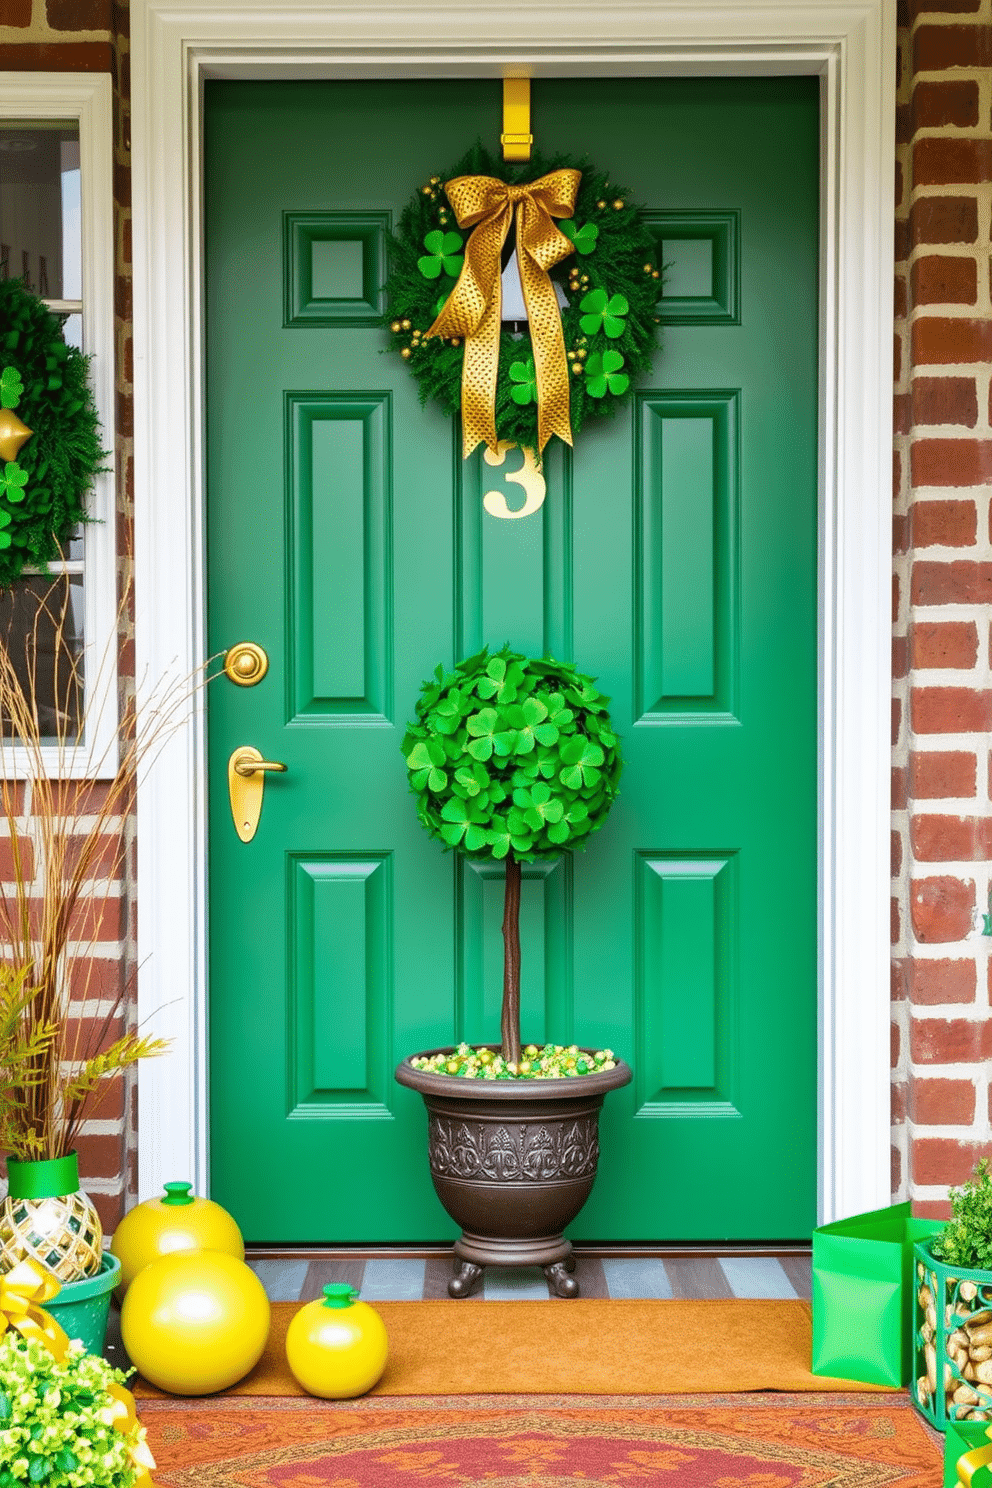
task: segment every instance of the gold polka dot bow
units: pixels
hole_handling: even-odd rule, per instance
[[[522,288],[528,316],[536,372],[539,455],[554,433],[571,446],[568,371],[558,301],[548,271],[574,251],[572,244],[552,220],[571,217],[582,172],[562,168],[524,185],[512,185],[490,176],[463,176],[446,183],[444,188],[461,228],[472,227],[458,281],[427,335],[464,338],[462,386],[463,455],[466,459],[481,441],[494,451],[498,449],[495,414],[502,309],[501,252],[516,215],[516,246]]]

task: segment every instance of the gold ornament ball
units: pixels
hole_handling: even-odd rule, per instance
[[[198,1396],[224,1390],[243,1378],[256,1365],[266,1345],[270,1321],[270,1305],[260,1280],[243,1261],[222,1252],[201,1250],[173,1253],[151,1262],[133,1279],[121,1308],[121,1330],[125,1349],[139,1372],[152,1384],[172,1394]]]
[[[11,409],[0,409],[0,458],[4,461],[16,461],[21,448],[32,436],[33,431],[24,424]]]
[[[231,1215],[214,1201],[192,1195],[190,1183],[166,1183],[164,1196],[155,1197],[131,1209],[117,1226],[110,1250],[122,1263],[122,1276],[116,1294],[120,1302],[137,1274],[147,1265],[166,1254],[203,1250],[223,1252],[244,1260],[244,1244],[240,1230]]]
[[[388,1357],[388,1341],[384,1324],[376,1311],[358,1300],[359,1293],[346,1283],[324,1286],[324,1300],[311,1303],[294,1315],[286,1334],[286,1356],[293,1376],[310,1394],[327,1399],[347,1399],[363,1394],[374,1386],[383,1374]]]
[[[412,356],[411,347],[403,347],[400,352],[402,359],[408,359]]]
[[[605,210],[607,204],[605,200],[597,201],[596,205],[599,210]]]
[[[622,199],[618,198],[613,201],[613,206],[615,210],[622,210],[625,204]]]
[[[400,320],[396,320],[391,323],[390,329],[394,333],[399,333],[402,328]]]

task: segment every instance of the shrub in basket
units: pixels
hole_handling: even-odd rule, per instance
[[[950,1193],[952,1217],[942,1232],[914,1246],[916,1272],[913,1397],[917,1405],[939,1429],[959,1420],[992,1421],[992,1169],[985,1158],[977,1163],[971,1179]]]

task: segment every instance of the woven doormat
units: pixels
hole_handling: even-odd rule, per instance
[[[811,1310],[804,1301],[692,1300],[656,1301],[575,1299],[557,1303],[517,1301],[474,1306],[459,1300],[376,1303],[390,1340],[389,1362],[375,1395],[535,1394],[624,1395],[756,1391],[850,1391],[852,1384],[811,1375]],[[267,1349],[257,1368],[228,1394],[267,1396],[303,1395],[285,1363],[285,1331],[299,1304],[276,1304],[272,1307],[272,1326]],[[153,1397],[159,1393],[139,1380],[134,1393],[140,1397]]]
[[[941,1446],[903,1395],[808,1395],[606,1396],[582,1401],[570,1396],[370,1397],[351,1402],[231,1397],[197,1401],[144,1400],[140,1410],[158,1466],[154,1475],[158,1488],[390,1488],[449,1485],[453,1488],[578,1488],[579,1484],[669,1485],[676,1488],[933,1488],[940,1483]]]

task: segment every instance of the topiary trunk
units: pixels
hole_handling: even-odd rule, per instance
[[[521,866],[511,850],[506,859],[504,914],[502,928],[504,943],[504,973],[501,1023],[502,1055],[506,1062],[518,1067],[521,1057],[520,1014],[520,950],[519,921],[521,882]]]

